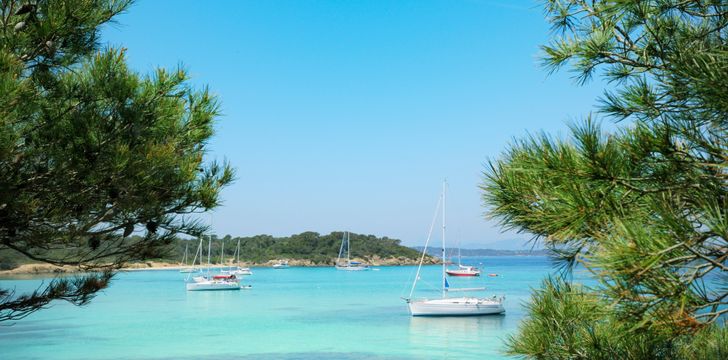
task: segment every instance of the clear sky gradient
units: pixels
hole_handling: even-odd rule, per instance
[[[486,160],[496,158],[513,139],[542,131],[565,136],[568,123],[589,113],[604,88],[599,82],[577,87],[567,71],[549,76],[539,65],[539,46],[549,40],[549,26],[537,1],[426,1],[314,1],[296,0],[222,1],[140,0],[102,32],[102,41],[114,47],[125,47],[132,69],[148,74],[156,67],[173,68],[182,63],[190,72],[195,86],[207,85],[220,99],[223,116],[218,119],[216,136],[209,143],[209,159],[228,160],[238,170],[238,180],[221,194],[224,205],[213,213],[214,233],[237,235],[271,234],[279,237],[310,230],[322,233],[340,230],[398,238],[408,245],[423,244],[444,177],[449,181],[448,221],[450,239],[458,240],[466,247],[520,247],[530,236],[502,231],[494,222],[485,220],[479,185]]]

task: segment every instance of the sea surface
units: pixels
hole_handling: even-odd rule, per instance
[[[548,258],[532,256],[463,258],[463,263],[481,266],[485,275],[495,273],[498,277],[448,278],[452,287],[488,287],[483,295],[506,295],[505,315],[473,317],[413,318],[408,313],[406,303],[400,298],[408,296],[416,270],[416,266],[380,267],[376,271],[354,272],[338,271],[333,268],[291,268],[287,269],[253,268],[254,275],[243,278],[243,283],[253,285],[252,290],[209,292],[186,292],[183,280],[186,275],[173,270],[138,271],[119,273],[111,286],[84,307],[58,302],[11,325],[0,325],[0,358],[5,359],[335,359],[502,359],[503,341],[516,330],[524,314],[523,303],[528,300],[531,288],[538,287],[542,279],[555,271]],[[440,296],[440,266],[424,266],[415,296],[432,298]],[[19,292],[32,290],[48,279],[2,279],[0,288],[14,288]]]

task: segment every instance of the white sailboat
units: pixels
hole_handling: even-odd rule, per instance
[[[211,237],[209,237],[208,244],[208,270],[206,275],[192,277],[190,282],[190,275],[186,280],[186,291],[203,291],[226,290],[241,290],[240,280],[234,275],[211,275],[210,273]],[[201,238],[198,254],[199,253],[201,259],[202,245],[202,240]]]
[[[240,239],[238,238],[236,250],[233,257],[237,261],[237,265],[231,269],[225,269],[221,270],[221,274],[234,275],[251,275],[253,274],[250,268],[246,267],[240,267]]]
[[[459,297],[448,297],[448,293],[459,291],[482,291],[486,288],[467,288],[451,289],[446,277],[445,242],[446,225],[445,220],[445,205],[446,183],[443,183],[443,190],[430,229],[413,284],[408,298],[403,299],[408,303],[409,312],[413,316],[473,316],[495,314],[501,314],[505,312],[503,305],[505,298],[496,296],[486,298],[465,296]],[[427,249],[440,205],[442,206],[442,281],[442,293],[440,298],[434,299],[415,299],[413,296]]]
[[[210,278],[205,278],[201,280],[196,280],[195,282],[187,283],[186,286],[187,291],[205,291],[228,290],[240,290],[241,286],[238,279],[233,275],[215,275]]]
[[[350,240],[350,236],[349,232],[345,232],[342,238],[342,242],[339,254],[336,263],[335,267],[337,270],[352,271],[364,271],[369,270],[369,266],[355,261],[351,261],[350,256],[351,251]],[[342,262],[342,256],[344,255],[344,251],[346,251],[346,262]]]

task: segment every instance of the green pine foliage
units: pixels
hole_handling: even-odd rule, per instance
[[[645,329],[634,329],[632,323],[620,318],[614,310],[614,305],[595,292],[576,284],[571,284],[563,280],[550,278],[544,281],[541,288],[534,291],[531,301],[526,306],[529,316],[520,326],[518,334],[507,339],[508,354],[539,359],[568,359],[601,360],[622,359],[626,360],[657,359],[678,359],[682,360],[701,359],[725,359],[728,355],[728,329],[714,325],[703,328],[694,333],[676,334]]]
[[[564,139],[543,134],[515,141],[498,160],[491,162],[484,175],[483,198],[492,216],[505,227],[532,234],[544,244],[567,272],[577,265],[589,270],[600,283],[593,288],[578,288],[556,281],[547,282],[541,290],[536,290],[530,309],[530,317],[510,343],[510,353],[533,358],[706,358],[725,358],[725,322],[728,310],[728,97],[728,4],[724,1],[606,1],[554,0],[545,2],[546,13],[555,30],[553,41],[544,47],[544,64],[551,72],[569,65],[580,84],[600,75],[615,87],[599,100],[599,114],[623,123],[619,129],[609,134],[601,129],[596,114],[571,126],[571,137]]]
[[[220,189],[233,180],[233,171],[229,166],[204,160],[205,146],[213,132],[213,123],[218,115],[218,101],[207,89],[192,89],[185,69],[159,70],[150,75],[142,75],[128,68],[124,49],[100,47],[99,28],[128,8],[130,0],[7,0],[0,2],[0,251],[18,253],[31,260],[59,265],[74,265],[88,271],[101,271],[78,282],[54,282],[51,291],[33,293],[22,301],[13,291],[0,289],[0,321],[22,317],[55,299],[64,299],[82,305],[111,278],[111,271],[126,262],[157,256],[179,234],[200,235],[206,228],[187,215],[217,207]],[[141,235],[139,240],[131,240],[131,234]]]

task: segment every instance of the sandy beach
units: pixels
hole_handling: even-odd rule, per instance
[[[59,274],[83,272],[78,267],[70,266],[59,266],[48,264],[34,263],[32,264],[23,264],[13,269],[0,271],[0,277],[5,276],[50,274]],[[157,261],[145,261],[147,262],[129,263],[119,271],[174,270],[188,267],[181,263],[173,263]],[[393,266],[416,265],[418,261],[401,257],[383,258],[375,256],[370,259],[353,259],[351,260],[358,261],[374,266]],[[319,264],[315,263],[310,260],[300,259],[279,259],[282,260],[287,260],[290,267],[320,267],[333,266],[333,258],[331,264]],[[276,259],[261,263],[256,263],[242,262],[240,266],[253,267],[271,267],[280,261]],[[431,260],[424,263],[434,264],[436,260]],[[229,263],[224,266],[235,266],[238,264]],[[213,268],[221,266],[213,264]]]

